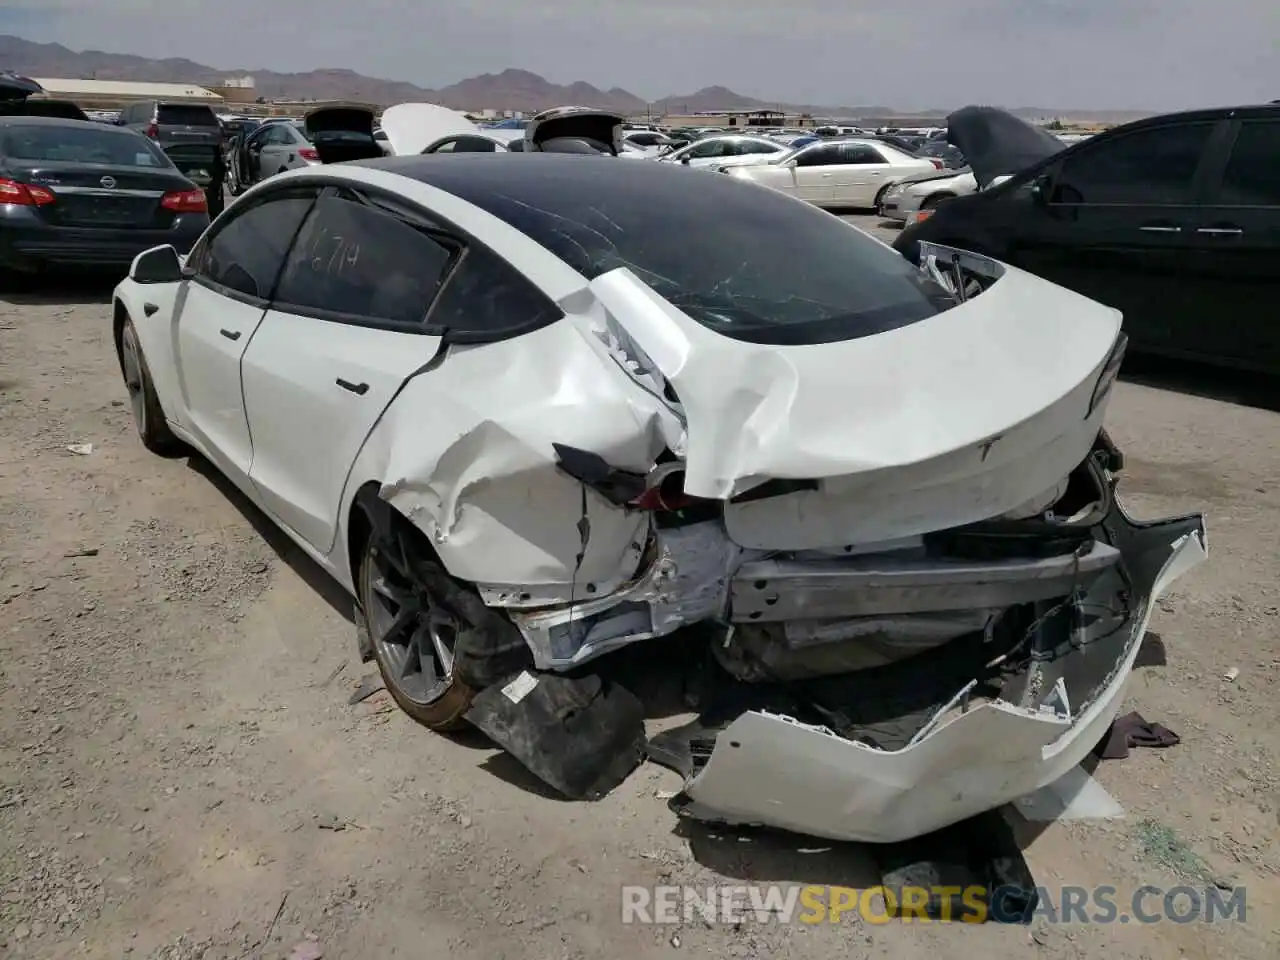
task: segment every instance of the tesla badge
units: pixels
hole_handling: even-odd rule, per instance
[[[116,187],[117,183],[116,179],[110,176],[103,176],[100,181],[101,187],[108,189],[112,189]]]

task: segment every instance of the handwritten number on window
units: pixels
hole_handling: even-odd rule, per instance
[[[310,267],[313,271],[330,275],[341,275],[346,269],[355,267],[359,260],[361,245],[342,236],[320,229],[308,250]]]

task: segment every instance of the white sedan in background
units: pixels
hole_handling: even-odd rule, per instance
[[[877,208],[888,188],[906,178],[921,173],[936,171],[942,166],[939,160],[914,157],[885,143],[867,140],[851,139],[835,141],[820,141],[758,162],[719,165],[725,174],[773,188],[821,207],[848,207]]]
[[[707,136],[659,157],[661,162],[678,163],[693,167],[704,167],[719,166],[735,158],[778,156],[787,151],[787,146],[779,141],[761,136],[737,135]]]

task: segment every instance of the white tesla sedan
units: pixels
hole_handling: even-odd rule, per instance
[[[1100,429],[1124,344],[1116,311],[994,261],[937,247],[914,268],[882,243],[814,207],[719,174],[591,156],[497,153],[371,159],[287,172],[251,189],[218,218],[185,259],[166,246],[141,254],[114,294],[114,338],[140,438],[154,452],[196,451],[211,461],[357,601],[362,649],[404,711],[435,730],[471,722],[568,797],[602,796],[648,755],[685,773],[681,812],[711,820],[762,823],[832,838],[890,841],[928,832],[1016,798],[1065,774],[1089,752],[1116,713],[1156,595],[1205,553],[1200,516],[1135,524],[1114,501],[1117,454]],[[613,666],[638,655],[672,673],[696,667],[712,679],[701,721],[647,739],[644,703]],[[705,656],[668,661],[655,638],[676,633]]]
[[[821,207],[877,208],[888,189],[901,180],[916,174],[935,172],[942,166],[941,161],[915,157],[885,143],[871,140],[818,141],[765,159],[761,162],[724,165],[722,172],[731,176],[761,184]]]

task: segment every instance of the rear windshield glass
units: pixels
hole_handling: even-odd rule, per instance
[[[217,117],[208,106],[172,104],[173,105],[160,105],[157,110],[157,123],[162,124],[189,125],[218,126]]]
[[[135,134],[86,123],[82,125],[51,125],[9,126],[4,129],[5,154],[14,159],[28,161],[63,162],[161,168],[167,168],[172,165],[166,155],[148,139]]]
[[[896,329],[935,315],[955,303],[942,288],[926,280],[897,252],[833,215],[775,191],[719,174],[664,164],[632,164],[609,158],[532,155],[519,160],[500,154],[437,158],[415,173],[495,215],[543,245],[589,279],[624,266],[699,323],[734,339],[773,344],[811,344],[853,339]]]

